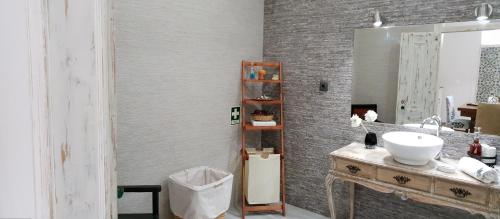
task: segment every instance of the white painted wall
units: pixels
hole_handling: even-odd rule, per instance
[[[477,84],[479,71],[481,48],[481,31],[477,31],[475,32],[462,32],[446,33],[442,34],[442,41],[440,50],[438,82],[438,86],[441,90],[440,115],[443,119],[447,118],[446,111],[446,96],[454,96],[455,108],[466,103],[475,103],[476,101]]]
[[[0,27],[1,31],[0,38],[0,100],[1,104],[0,111],[0,218],[34,218],[34,173],[33,160],[31,112],[32,108],[31,104],[29,52],[28,29],[27,25],[28,13],[27,1],[8,0],[0,2]]]
[[[194,0],[181,1],[169,0],[155,0],[145,1],[121,0],[116,2],[116,52],[118,112],[118,184],[160,184],[164,187],[160,197],[160,211],[163,219],[169,215],[167,184],[168,175],[176,171],[195,166],[207,165],[235,172],[235,180],[239,180],[239,172],[240,126],[229,126],[230,107],[240,105],[240,65],[242,59],[261,59],[263,38],[263,0],[216,0],[212,1]],[[151,211],[151,195],[135,195],[126,193],[124,198],[119,201],[119,213]]]
[[[500,45],[500,30],[496,29],[498,30],[493,30],[481,31],[481,44],[483,47],[498,46]]]

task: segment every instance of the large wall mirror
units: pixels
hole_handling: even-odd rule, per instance
[[[355,30],[352,96],[352,114],[358,114],[361,118],[367,110],[374,110],[379,114],[378,122],[410,126],[419,126],[422,120],[433,115],[440,115],[447,131],[473,132],[478,130],[482,133],[500,135],[500,105],[498,100],[500,96],[500,20],[494,20],[487,24],[482,24],[474,22],[451,23],[407,26],[361,29]]]

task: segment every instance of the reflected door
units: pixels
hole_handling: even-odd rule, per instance
[[[437,113],[436,99],[438,63],[438,57],[440,41],[440,33],[424,32],[422,33],[402,33],[401,40],[398,82],[398,95],[396,112],[396,124],[419,123],[424,119],[430,116]]]

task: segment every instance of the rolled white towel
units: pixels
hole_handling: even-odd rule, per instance
[[[477,160],[469,157],[462,157],[459,161],[458,166],[460,170],[473,177],[485,183],[493,183],[498,181],[498,175],[499,173],[492,168]]]

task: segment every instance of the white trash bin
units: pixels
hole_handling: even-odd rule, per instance
[[[233,179],[233,175],[230,173],[204,166],[192,168],[175,173],[169,176],[168,188],[169,188],[170,207],[175,216],[185,219],[214,219],[223,214],[229,209],[231,197]]]

